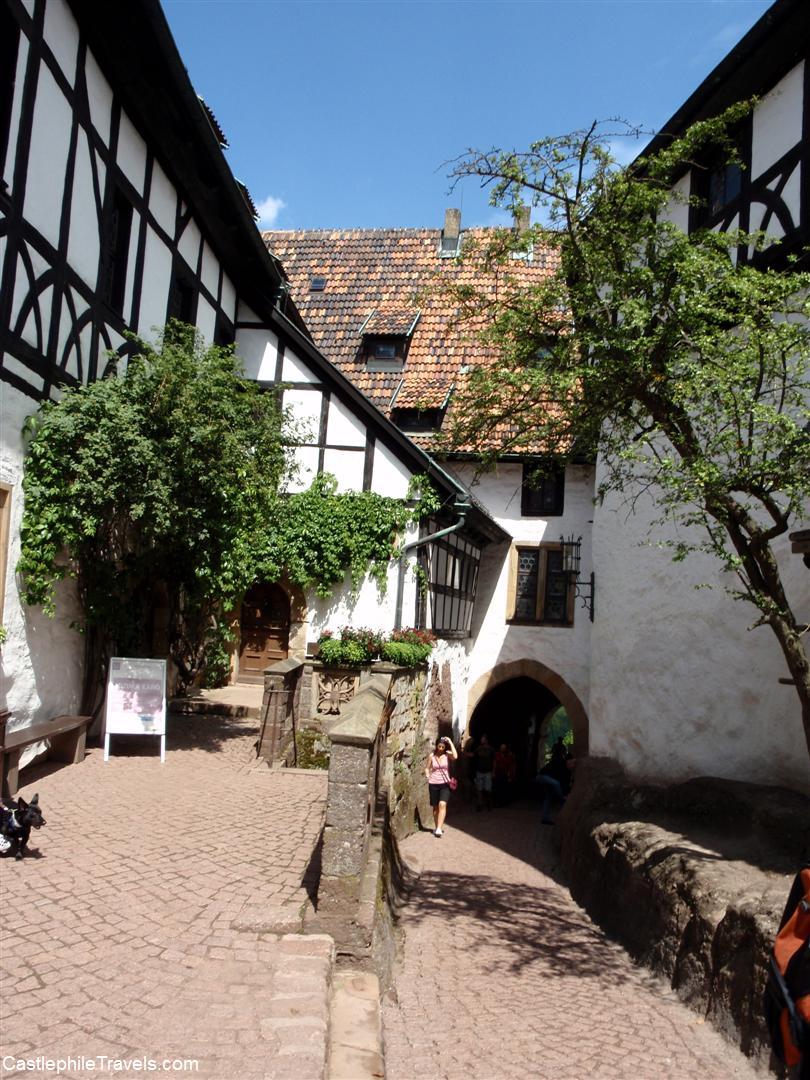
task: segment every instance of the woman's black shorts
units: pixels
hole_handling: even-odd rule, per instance
[[[449,803],[451,788],[446,784],[437,784],[429,783],[430,805],[433,807],[437,806],[440,802]]]

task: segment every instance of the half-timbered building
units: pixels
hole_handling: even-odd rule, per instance
[[[669,553],[646,542],[655,511],[640,499],[632,516],[612,499],[594,512],[593,554],[600,595],[592,636],[590,717],[593,751],[618,757],[631,771],[665,779],[710,774],[810,789],[810,774],[795,689],[787,684],[787,668],[775,638],[768,628],[748,629],[757,619],[753,608],[735,602],[722,591],[727,582],[708,555],[673,564]],[[806,263],[810,223],[810,8],[803,0],[778,0],[663,127],[643,153],[654,150],[695,122],[718,114],[735,101],[758,99],[738,133],[741,167],[704,160],[686,165],[675,187],[682,195],[699,196],[700,205],[673,199],[670,218],[686,230],[697,228],[763,230],[776,242],[762,251],[735,250],[733,257],[778,270],[794,256]],[[785,583],[799,621],[810,621],[810,578],[800,556],[793,553],[787,536],[775,543]]]
[[[495,522],[470,501],[464,486],[438,467],[317,351],[288,292],[284,272],[262,243],[248,191],[233,178],[223,152],[226,141],[212,113],[193,91],[157,0],[99,6],[86,0],[2,0],[0,7],[0,375],[2,382],[0,481],[0,601],[7,638],[2,651],[5,702],[15,726],[78,709],[82,649],[71,625],[77,614],[69,583],[61,586],[55,620],[21,606],[14,567],[18,557],[25,420],[41,402],[67,388],[110,374],[133,348],[127,330],[150,341],[172,316],[196,326],[206,342],[235,345],[248,375],[271,387],[284,383],[283,402],[311,433],[296,449],[301,485],[318,472],[333,472],[341,490],[368,490],[405,499],[412,475],[428,473],[443,503],[436,528],[453,526],[453,558],[465,566],[465,610],[461,617],[469,621],[481,549],[504,536]],[[267,663],[291,652],[303,655],[308,640],[326,625],[325,606],[276,582],[257,582],[242,608],[245,634],[234,661],[235,677],[258,678]],[[411,576],[398,589],[397,568],[392,568],[392,583],[384,603],[369,584],[354,602],[347,593],[332,601],[331,616],[390,630],[397,605],[413,612],[416,586]]]

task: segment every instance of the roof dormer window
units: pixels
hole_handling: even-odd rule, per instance
[[[361,353],[365,360],[367,372],[397,372],[403,369],[413,331],[419,319],[420,314],[418,309],[394,309],[382,308],[373,310],[359,329],[362,340]]]
[[[382,336],[366,335],[364,339],[364,350],[366,362],[366,369],[370,372],[400,372],[404,366],[407,339],[402,336]]]

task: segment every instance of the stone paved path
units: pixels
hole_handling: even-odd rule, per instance
[[[170,720],[165,765],[157,757],[157,740],[116,740],[109,763],[94,749],[81,765],[44,769],[36,780],[24,773],[23,797],[38,791],[47,826],[31,838],[39,857],[0,861],[0,1050],[16,1058],[74,1058],[64,1077],[100,1076],[76,1060],[104,1055],[116,1059],[195,1059],[199,1069],[175,1074],[227,1080],[282,1077],[303,1080],[321,1075],[327,1029],[326,996],[332,939],[256,932],[248,927],[262,911],[276,912],[277,922],[296,926],[318,876],[313,851],[322,825],[326,786],[325,773],[272,772],[252,754],[256,723],[208,717]],[[51,1075],[46,1069],[19,1071],[0,1060],[0,1077]]]
[[[587,1077],[602,1080],[743,1080],[757,1075],[750,1063],[681,1003],[660,979],[633,965],[622,949],[610,942],[548,874],[555,862],[547,829],[542,831],[536,807],[517,807],[476,814],[451,807],[448,829],[440,840],[426,832],[408,838],[401,847],[406,860],[421,867],[421,875],[403,911],[400,924],[405,940],[393,992],[384,1003],[383,1016],[387,1080],[580,1080]]]

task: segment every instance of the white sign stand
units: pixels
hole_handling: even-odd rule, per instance
[[[110,661],[106,700],[104,746],[104,762],[109,760],[110,734],[156,735],[160,737],[160,763],[165,762],[166,694],[166,660],[112,657]]]

